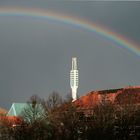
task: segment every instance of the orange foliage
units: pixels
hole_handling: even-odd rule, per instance
[[[100,103],[104,100],[104,101],[108,101],[114,104],[129,104],[127,103],[139,104],[140,102],[140,86],[131,86],[133,87],[129,87],[118,89],[113,89],[98,91],[93,91],[87,94],[86,95],[81,97],[74,102],[74,103],[77,107],[79,109],[89,109],[94,107]]]
[[[21,123],[22,122],[20,118],[15,116],[0,116],[0,122],[13,126],[14,125],[20,125]]]

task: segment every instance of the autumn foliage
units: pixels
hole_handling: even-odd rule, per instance
[[[62,99],[60,95],[55,92],[50,95],[47,100],[41,99],[37,96],[32,96],[28,102],[30,104],[32,104],[31,107],[23,111],[19,119],[14,118],[10,122],[8,118],[3,119],[0,124],[0,139],[3,140],[64,140],[123,140],[136,140],[140,139],[140,107],[139,103],[140,99],[140,90],[138,86],[137,88],[131,87],[123,89],[108,90],[91,92],[85,96],[83,96],[74,102],[71,102],[71,100],[66,100]],[[43,115],[37,108],[41,104],[44,111]],[[41,114],[38,118],[37,114]],[[13,123],[18,125],[12,125]]]

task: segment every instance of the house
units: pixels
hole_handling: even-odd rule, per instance
[[[13,103],[10,109],[7,114],[7,116],[17,116],[17,117],[21,115],[24,109],[28,107],[27,103]]]
[[[44,114],[44,110],[45,111],[42,105],[40,104],[23,103],[22,103],[13,103],[10,109],[7,114],[8,117],[16,117],[22,119],[27,122],[31,122],[34,116],[34,120],[35,119],[41,118]]]

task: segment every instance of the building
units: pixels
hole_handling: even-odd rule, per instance
[[[9,116],[13,117],[22,118],[25,122],[29,122],[32,121],[32,118],[35,119],[37,119],[43,116],[45,111],[42,105],[40,104],[35,104],[35,105],[31,103],[13,103],[10,109],[7,114],[8,118]],[[35,118],[33,118],[34,116]]]
[[[26,103],[13,103],[9,111],[8,110],[7,116],[16,116],[17,117],[21,115],[24,110],[24,109],[28,107],[28,104]]]
[[[72,59],[72,68],[70,72],[70,84],[72,96],[72,100],[75,101],[77,99],[77,95],[78,83],[78,74],[77,63],[77,59],[78,58],[74,57]]]

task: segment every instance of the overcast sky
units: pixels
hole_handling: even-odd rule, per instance
[[[133,53],[128,51],[98,35],[72,26],[41,19],[34,19],[10,16],[0,16],[0,107],[9,108],[13,102],[26,102],[33,94],[37,94],[41,97],[45,98],[54,91],[58,92],[63,96],[67,95],[70,91],[69,80],[69,74],[71,67],[71,59],[74,55],[78,59],[79,79],[79,87],[78,92],[79,96],[83,95],[90,91],[124,87],[131,85],[140,85],[140,78],[139,74],[140,70],[140,58]],[[45,0],[0,0],[0,7],[11,7],[34,8],[46,9],[60,14],[64,14],[84,19],[85,20],[98,23],[103,26],[133,41],[139,45],[140,43],[140,2],[95,2],[91,1],[85,2],[86,1],[54,0],[49,1]]]

